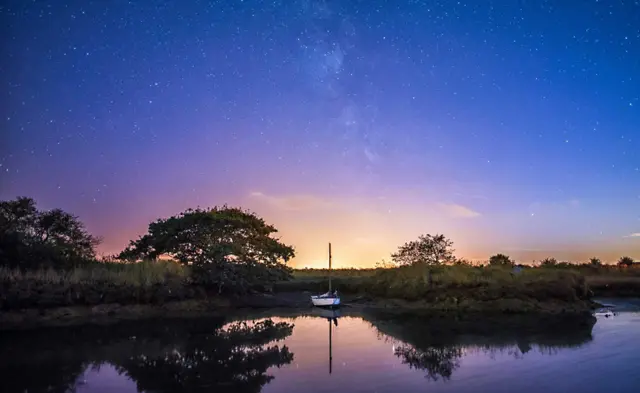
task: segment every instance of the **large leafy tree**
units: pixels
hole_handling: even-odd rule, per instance
[[[161,256],[167,256],[193,268],[194,278],[203,283],[217,284],[221,292],[224,287],[245,290],[255,284],[263,284],[286,277],[290,270],[285,263],[294,256],[294,249],[272,236],[277,230],[255,214],[238,208],[224,206],[207,209],[189,209],[175,216],[153,222],[149,226],[147,234],[132,242],[118,257],[125,260],[155,259]]]
[[[454,261],[453,248],[453,242],[441,234],[432,235],[428,234],[419,236],[418,240],[405,243],[403,246],[399,247],[398,251],[391,256],[393,262],[397,265],[403,266],[420,264],[433,265],[438,265]]]
[[[504,254],[498,254],[491,256],[489,260],[489,264],[493,266],[512,266],[514,265],[514,261],[508,256]]]
[[[0,201],[0,264],[7,266],[28,268],[45,267],[65,268],[84,261],[95,258],[95,248],[101,240],[88,233],[82,222],[75,216],[60,209],[56,209],[45,211],[38,210],[33,199],[25,197],[20,197],[14,200]]]

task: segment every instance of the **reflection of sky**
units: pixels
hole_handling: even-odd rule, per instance
[[[375,328],[358,318],[340,318],[338,327],[333,329],[333,374],[328,376],[328,325],[313,319],[296,319],[294,332],[285,342],[294,354],[294,364],[280,369],[271,370],[276,377],[263,391],[271,393],[295,391],[324,392],[348,391],[353,392],[481,392],[532,392],[565,393],[570,391],[593,392],[611,391],[632,393],[640,386],[640,376],[635,370],[640,359],[640,314],[621,314],[617,319],[604,320],[597,323],[593,331],[595,340],[577,348],[540,349],[536,344],[524,355],[513,345],[487,352],[475,346],[469,347],[449,382],[428,382],[421,370],[411,370],[391,353],[395,340],[379,336]]]
[[[89,2],[77,1],[11,1],[0,15],[5,41],[0,55],[4,92],[0,114],[0,199],[31,195],[45,208],[59,207],[81,216],[91,231],[105,239],[101,252],[115,253],[144,231],[150,221],[193,207],[229,204],[250,208],[277,225],[284,240],[296,246],[298,267],[325,261],[325,242],[334,241],[339,265],[371,266],[403,243],[423,233],[443,233],[453,240],[460,256],[485,259],[494,252],[506,252],[523,263],[552,255],[560,259],[584,260],[594,255],[611,262],[625,253],[640,258],[640,230],[640,148],[639,7],[634,1],[589,1],[577,8],[571,1],[442,1],[438,2],[305,0],[264,2],[260,1]],[[316,202],[295,207],[299,199]]]
[[[466,348],[459,367],[453,371],[451,380],[431,382],[424,377],[424,371],[411,369],[392,353],[393,345],[403,345],[400,341],[379,334],[373,326],[359,318],[344,317],[339,319],[338,326],[332,328],[333,360],[332,375],[328,374],[329,348],[328,323],[326,319],[304,317],[291,320],[284,318],[274,318],[275,322],[286,321],[296,324],[292,335],[277,344],[286,344],[294,355],[294,362],[281,368],[272,368],[267,372],[276,377],[261,390],[266,393],[299,392],[377,392],[381,393],[404,392],[512,392],[531,393],[543,391],[549,393],[563,393],[574,391],[599,393],[605,391],[624,393],[636,392],[640,384],[640,374],[636,373],[640,358],[640,313],[623,313],[612,319],[600,319],[593,329],[594,340],[576,348],[540,349],[535,343],[527,354],[521,354],[515,345],[488,351],[473,345]],[[135,385],[106,365],[98,372],[86,371],[87,383],[79,388],[78,393],[135,392]]]
[[[79,378],[80,383],[76,388],[77,393],[112,393],[116,392],[121,393],[138,393],[136,383],[119,374],[115,368],[108,364],[103,364],[98,369],[94,370],[90,368],[85,371],[84,375]]]

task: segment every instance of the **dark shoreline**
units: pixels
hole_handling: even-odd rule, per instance
[[[286,292],[275,294],[258,294],[234,298],[211,298],[196,300],[171,301],[161,304],[120,304],[80,305],[64,307],[35,308],[5,311],[0,314],[0,330],[17,330],[57,326],[73,326],[89,324],[109,324],[124,321],[146,320],[160,318],[193,318],[230,315],[239,313],[254,312],[258,314],[275,311],[296,314],[309,312],[312,316],[314,310],[309,301],[309,294],[305,292]],[[372,310],[394,313],[427,313],[431,315],[497,317],[503,316],[524,315],[553,317],[558,316],[588,316],[597,303],[584,301],[572,302],[548,302],[530,303],[518,302],[514,299],[504,299],[482,302],[471,302],[455,305],[448,303],[413,302],[396,299],[375,299],[359,296],[343,296],[342,314]]]

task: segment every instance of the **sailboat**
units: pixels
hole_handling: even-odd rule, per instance
[[[314,306],[319,307],[340,307],[340,298],[337,293],[337,290],[332,293],[331,280],[331,263],[332,259],[331,250],[331,243],[329,243],[329,291],[323,294],[311,296],[311,300]]]

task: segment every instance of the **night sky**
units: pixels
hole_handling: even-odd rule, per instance
[[[501,251],[523,262],[548,256],[579,261],[593,255],[612,262],[624,254],[640,259],[640,1],[573,1],[501,0],[489,1],[283,1],[12,1],[1,2],[1,80],[0,199],[33,196],[42,208],[60,207],[79,216],[94,234],[104,237],[101,253],[115,253],[146,230],[148,222],[192,207],[228,204],[252,210],[280,229],[281,238],[297,248],[296,266],[326,266],[326,243],[332,241],[336,266],[373,266],[399,245],[424,233],[443,233],[454,241],[458,256],[482,259]]]

